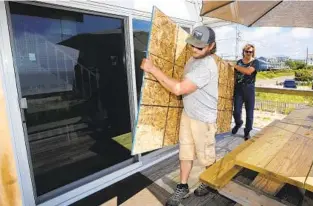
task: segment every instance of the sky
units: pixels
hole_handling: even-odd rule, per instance
[[[238,24],[238,29],[240,32],[241,39],[239,43],[239,51],[238,53],[241,57],[241,52],[244,45],[248,43],[254,44],[256,48],[256,57],[264,56],[263,57],[287,56],[293,59],[306,59],[307,47],[308,47],[309,54],[313,52],[313,29],[303,28],[291,28],[269,27],[251,27],[249,28]],[[226,58],[232,59],[235,55],[236,35],[236,25],[230,25],[226,26],[215,28],[217,44],[217,54]]]

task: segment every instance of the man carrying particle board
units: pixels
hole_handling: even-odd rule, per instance
[[[174,193],[167,202],[166,205],[171,206],[179,205],[183,198],[186,198],[189,194],[188,180],[193,164],[193,160],[198,159],[203,166],[208,167],[215,162],[215,140],[217,113],[218,91],[218,69],[214,59],[211,55],[216,52],[215,33],[210,27],[200,26],[195,28],[190,36],[185,41],[192,46],[193,54],[187,63],[184,70],[184,77],[181,82],[165,75],[160,69],[153,65],[151,59],[144,59],[141,66],[144,71],[152,74],[160,83],[164,87],[172,93],[178,96],[183,96],[184,109],[181,118],[179,137],[180,180]],[[208,194],[209,190],[208,186],[202,183],[194,192],[195,196],[202,196]]]

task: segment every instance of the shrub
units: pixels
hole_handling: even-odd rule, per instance
[[[295,71],[295,80],[298,81],[312,81],[313,79],[313,72],[310,70],[298,70],[300,71]]]

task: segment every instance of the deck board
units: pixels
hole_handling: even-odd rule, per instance
[[[260,137],[252,144],[239,154],[237,155],[236,160],[236,164],[249,169],[259,172],[266,173],[265,167],[279,152],[287,142],[288,142],[292,135],[299,127],[298,125],[289,124],[281,122],[276,122],[275,125],[272,125],[265,128],[256,136]]]
[[[86,205],[91,206],[100,205],[104,206],[119,205],[127,206],[138,205],[149,205],[153,206],[164,205],[173,192],[179,180],[179,162],[178,155],[176,155],[151,167],[143,171],[125,179],[88,197],[73,204],[75,206]],[[181,205],[198,205],[227,206],[232,206],[236,204],[235,202],[219,194],[218,191],[212,190],[210,194],[203,197],[197,197],[191,192],[196,188],[199,183],[199,177],[201,169],[199,165],[195,162],[193,170],[188,183],[191,191],[190,197],[184,200]],[[229,135],[226,134],[223,139],[217,142],[217,156],[223,156],[225,150],[229,147],[234,147],[236,143],[244,142],[242,138]]]
[[[235,161],[237,153],[238,154],[254,142],[257,137],[255,138],[254,138],[244,142],[227,154],[221,159],[214,164],[206,170],[200,175],[200,180],[206,183],[211,187],[215,189],[218,189],[226,185],[241,169],[241,167],[235,166]]]
[[[260,190],[265,193],[271,195],[275,196],[282,188],[285,184],[280,181],[277,180],[266,176],[267,175],[259,174],[253,181],[251,184],[251,186],[258,190]]]

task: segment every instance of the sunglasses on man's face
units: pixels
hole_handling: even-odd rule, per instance
[[[199,50],[203,50],[203,48],[196,47],[192,45],[190,46],[193,48],[195,48]]]
[[[246,49],[245,53],[253,53],[253,51],[247,51]]]

